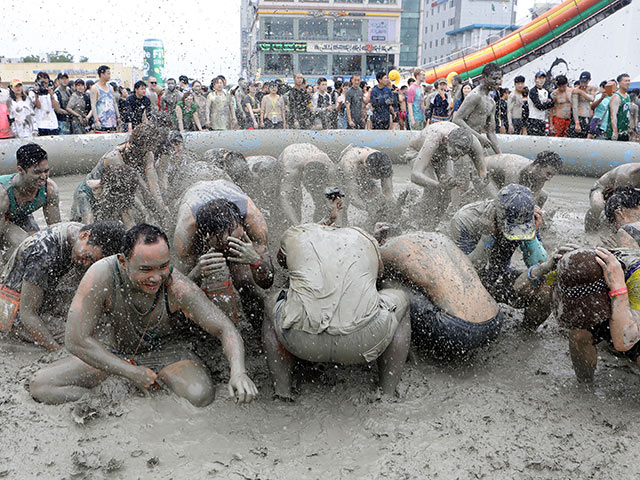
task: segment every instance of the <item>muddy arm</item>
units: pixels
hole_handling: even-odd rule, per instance
[[[43,212],[46,222],[48,226],[61,222],[61,217],[59,205],[59,196],[57,184],[48,178],[47,183],[47,203],[43,208]]]
[[[21,292],[19,313],[21,322],[29,332],[36,342],[52,352],[63,348],[55,339],[52,334],[39,316],[38,311],[42,305],[43,293],[41,288],[27,281],[23,281]]]

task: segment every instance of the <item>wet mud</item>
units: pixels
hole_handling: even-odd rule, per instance
[[[5,341],[0,346],[0,478],[133,479],[137,478],[310,479],[436,478],[449,479],[584,479],[635,478],[640,472],[638,461],[640,379],[636,366],[600,345],[595,383],[589,389],[577,383],[570,363],[566,336],[552,317],[534,334],[520,330],[521,313],[505,306],[506,325],[497,342],[453,363],[441,362],[413,349],[399,385],[400,398],[381,398],[376,389],[376,364],[350,367],[301,364],[296,372],[297,400],[289,404],[274,400],[258,332],[242,324],[248,358],[248,372],[260,390],[259,399],[249,406],[238,406],[228,396],[225,382],[228,368],[216,340],[212,361],[218,364],[212,375],[218,387],[216,401],[201,410],[162,390],[143,396],[123,379],[111,378],[78,403],[60,406],[35,404],[25,387],[35,371],[65,354],[46,354],[36,348]],[[557,177],[549,185],[550,198],[545,210],[554,214],[545,231],[544,240],[548,248],[569,241],[591,246],[598,238],[585,236],[582,221],[587,205],[587,193],[594,179]],[[76,177],[60,178],[63,215],[67,214]],[[397,186],[407,185],[408,169],[397,168]]]

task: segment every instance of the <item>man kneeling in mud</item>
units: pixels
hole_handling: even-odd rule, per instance
[[[276,396],[285,399],[292,399],[292,371],[296,357],[307,361],[352,364],[378,361],[380,386],[386,395],[394,393],[407,357],[411,335],[408,296],[401,290],[392,289],[376,290],[376,280],[383,270],[376,240],[356,227],[339,228],[325,224],[335,222],[337,212],[324,224],[305,224],[289,228],[282,237],[278,259],[281,265],[289,271],[289,289],[281,292],[274,305],[267,308],[263,328],[263,339]]]
[[[398,230],[388,225],[379,225],[375,235],[381,245],[380,252],[385,271],[385,279],[396,282],[409,289],[412,337],[418,345],[439,356],[447,358],[458,356],[485,345],[497,338],[502,327],[503,317],[495,301],[484,287],[469,258],[445,235],[433,232],[416,232],[387,238],[393,234],[399,234]]]
[[[146,224],[138,224],[126,233],[121,254],[112,256],[95,263],[83,277],[68,314],[66,333],[66,348],[76,356],[58,361],[38,372],[30,384],[30,392],[35,399],[44,403],[57,404],[76,400],[113,374],[129,379],[142,390],[147,390],[159,382],[194,405],[204,407],[214,400],[215,388],[207,370],[180,333],[190,327],[185,318],[220,339],[231,368],[229,389],[239,402],[250,402],[258,391],[245,372],[243,340],[233,324],[219,309],[210,303],[200,289],[179,272],[172,272],[168,240],[162,229]],[[98,323],[106,329],[110,341],[106,344],[96,338]]]

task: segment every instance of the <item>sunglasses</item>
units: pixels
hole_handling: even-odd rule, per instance
[[[150,84],[154,84],[154,85],[158,83],[156,82],[149,82]]]

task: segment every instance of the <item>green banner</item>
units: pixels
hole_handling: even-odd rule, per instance
[[[164,48],[162,40],[156,39],[146,39],[143,44],[144,56],[144,80],[146,81],[149,76],[154,76],[158,82],[158,86],[164,87]]]

